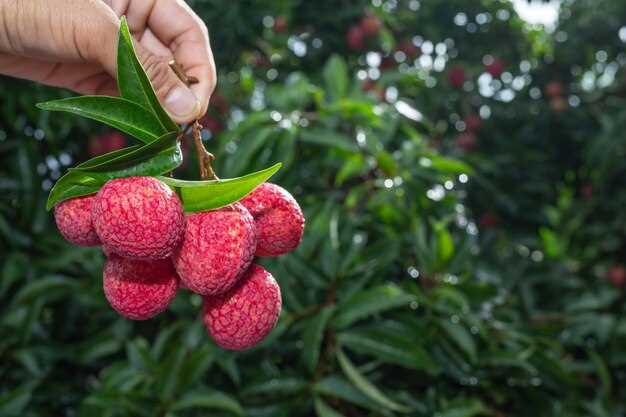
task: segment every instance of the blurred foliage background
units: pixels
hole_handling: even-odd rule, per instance
[[[79,249],[63,241],[43,205],[52,183],[72,164],[123,145],[131,140],[86,120],[38,111],[33,104],[68,93],[8,78],[0,78],[0,416],[417,416],[623,416],[626,412],[626,297],[626,133],[626,3],[613,0],[562,0],[555,23],[537,27],[520,18],[508,0],[347,0],[227,2],[202,0],[188,2],[208,24],[219,71],[219,86],[204,122],[206,146],[216,154],[219,177],[234,177],[282,160],[286,165],[273,180],[291,190],[307,214],[306,238],[295,254],[262,261],[281,284],[284,309],[278,325],[265,343],[246,353],[229,353],[213,346],[198,319],[200,299],[182,290],[168,312],[148,322],[127,322],[108,307],[101,290],[102,255],[98,249]],[[193,152],[178,176],[195,178]]]

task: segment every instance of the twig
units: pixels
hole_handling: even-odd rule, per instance
[[[214,155],[206,150],[202,141],[201,132],[202,126],[197,120],[193,123],[192,132],[198,160],[200,176],[202,180],[212,179],[213,180],[219,180],[212,167],[212,163],[215,159]]]

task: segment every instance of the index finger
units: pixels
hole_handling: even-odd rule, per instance
[[[196,78],[198,82],[189,86],[200,103],[200,117],[206,113],[210,97],[216,85],[216,73],[214,60],[210,45],[208,31],[204,23],[183,0],[156,0],[147,19],[148,26],[157,38],[172,51],[175,60],[182,68],[185,74]]]

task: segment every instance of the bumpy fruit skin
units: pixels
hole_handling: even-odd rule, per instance
[[[172,258],[177,272],[184,286],[196,293],[203,295],[213,295],[222,293],[233,287],[246,271],[253,259],[256,246],[256,237],[253,217],[241,204],[235,204],[218,210],[194,213],[187,216],[187,223],[182,244],[176,250]]]
[[[301,209],[291,194],[280,186],[269,183],[264,183],[258,187],[250,194],[240,201],[254,217],[257,235],[257,243],[256,256],[278,256],[294,250],[299,244],[303,234],[305,220]]]
[[[113,254],[107,259],[104,269],[104,277],[103,284],[105,296],[113,308],[124,317],[134,320],[146,320],[164,311],[175,297],[178,286],[178,280],[170,259],[151,261],[141,261],[123,258]]]
[[[180,242],[184,231],[185,218],[180,200],[174,192],[163,183],[152,177],[126,177],[112,180],[106,183],[97,194],[93,205],[92,218],[97,233],[102,243],[108,250],[126,258],[141,260],[153,260],[168,258]]]
[[[95,197],[92,195],[65,200],[54,207],[54,213],[56,224],[60,232],[64,238],[75,245],[84,246],[98,246],[100,242],[92,221],[91,212]]]
[[[213,297],[209,296],[204,298],[203,313],[203,321],[210,335],[218,345],[225,349],[234,350],[243,350],[251,348],[267,336],[277,322],[281,309],[281,295],[279,286],[271,274],[258,265],[253,264],[239,283],[227,293]]]

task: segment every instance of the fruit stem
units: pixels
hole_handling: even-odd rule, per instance
[[[198,159],[199,170],[201,179],[205,180],[209,179],[214,180],[220,179],[216,175],[213,169],[212,164],[215,158],[213,154],[207,151],[202,141],[201,134],[202,126],[197,119],[193,124],[192,130],[194,142]]]
[[[213,169],[212,164],[215,158],[213,154],[207,151],[202,141],[201,134],[202,126],[197,119],[192,124],[185,127],[179,137],[179,141],[187,134],[190,127],[191,127],[194,142],[198,159],[199,170],[200,176],[202,180],[219,180]],[[188,86],[198,82],[197,78],[185,74],[180,66],[172,59],[168,64],[181,81],[185,83]]]

